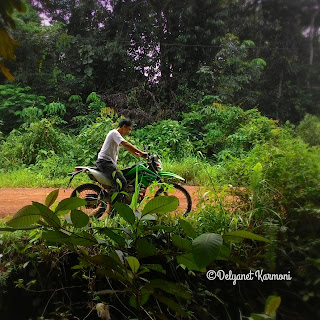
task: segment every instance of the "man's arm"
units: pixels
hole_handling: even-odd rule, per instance
[[[125,149],[134,155],[138,157],[142,157],[147,158],[148,154],[147,152],[144,152],[140,150],[133,145],[127,141],[122,141],[121,144]]]

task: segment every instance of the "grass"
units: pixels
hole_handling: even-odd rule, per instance
[[[28,188],[47,187],[67,187],[70,178],[67,175],[63,176],[55,175],[57,176],[52,178],[47,169],[45,170],[36,170],[34,166],[29,168],[25,168],[14,170],[8,172],[0,171],[0,188],[13,188],[24,187]],[[201,159],[194,157],[189,157],[179,160],[173,160],[167,159],[163,160],[164,170],[175,173],[186,179],[186,183],[190,185],[195,185],[208,186],[212,184],[212,181],[217,181],[218,175],[218,171],[217,167],[209,164]],[[85,175],[78,175],[73,181],[71,187],[74,187],[76,181],[76,184],[84,183],[89,181]],[[68,170],[60,170],[61,171],[68,172]]]
[[[6,172],[0,172],[0,188],[17,188],[21,187],[28,188],[51,187],[67,187],[69,180],[69,176],[53,178],[44,173],[40,171],[39,172],[25,168]],[[77,184],[88,182],[89,178],[84,175],[79,175],[73,181],[77,180]],[[71,185],[72,188],[74,186],[74,182]]]
[[[218,167],[210,164],[199,158],[193,157],[187,157],[180,160],[164,160],[163,162],[164,170],[167,171],[173,172],[183,177],[189,185],[208,186],[212,186],[212,184],[218,180],[218,171],[219,173]]]

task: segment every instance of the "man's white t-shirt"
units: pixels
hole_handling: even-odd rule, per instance
[[[117,164],[119,150],[121,142],[125,141],[125,140],[121,135],[115,128],[108,133],[101,149],[98,155],[98,159],[111,160],[116,164]]]

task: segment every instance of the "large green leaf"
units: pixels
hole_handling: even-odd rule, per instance
[[[277,296],[269,296],[266,302],[265,307],[265,314],[270,315],[270,316],[274,314],[279,307],[281,303],[281,297]]]
[[[72,197],[70,198],[64,199],[60,202],[59,203],[55,210],[56,213],[68,211],[76,209],[87,204],[86,200],[76,197]]]
[[[177,256],[177,262],[182,265],[186,266],[189,270],[196,271],[204,272],[207,270],[204,268],[200,268],[196,263],[194,259],[194,257],[192,253],[188,253],[184,254]]]
[[[44,241],[56,243],[65,244],[70,243],[70,235],[60,231],[44,231],[42,234],[42,238]]]
[[[269,243],[271,241],[263,237],[252,233],[248,231],[242,230],[237,230],[239,231],[234,231],[226,233],[223,236],[226,240],[231,239],[235,238],[234,237],[238,238],[242,238],[254,240],[261,241]]]
[[[45,204],[48,208],[49,207],[55,202],[57,198],[59,193],[59,189],[57,189],[53,191],[46,197]]]
[[[138,297],[137,297],[133,295],[131,295],[129,299],[129,305],[134,308],[137,309],[139,305]]]
[[[130,306],[131,306],[137,309],[138,307],[144,305],[148,300],[150,296],[150,294],[149,293],[145,293],[144,294],[143,289],[139,292],[142,294],[137,297],[133,295],[130,297],[129,302]]]
[[[185,220],[181,219],[179,219],[179,224],[187,236],[191,237],[193,240],[197,235],[197,234],[195,230],[191,224]]]
[[[80,233],[75,235],[74,233],[70,238],[70,242],[74,245],[79,246],[85,246],[89,247],[94,245],[98,243],[95,237],[93,237],[90,233],[83,231]]]
[[[125,259],[123,251],[117,249],[117,250],[112,251],[109,253],[109,257],[110,257],[116,261],[119,265],[124,265],[125,263]]]
[[[230,257],[230,249],[224,245],[223,244],[220,248],[219,253],[217,257],[217,260],[228,260]]]
[[[153,270],[159,272],[163,274],[166,274],[166,270],[161,266],[163,265],[157,264],[144,264],[144,267],[149,268],[147,269]]]
[[[153,215],[147,214],[143,216],[142,215],[141,220],[156,221],[157,219],[157,217]]]
[[[89,222],[89,218],[83,211],[74,209],[76,210],[72,210],[70,215],[72,223],[75,228],[82,228],[86,226]]]
[[[221,235],[213,233],[207,233],[199,236],[193,240],[192,245],[192,253],[194,257],[196,264],[200,267],[206,267],[212,263],[217,257],[219,253],[220,248],[223,242]]]
[[[115,210],[119,213],[119,215],[125,219],[129,224],[133,225],[135,221],[135,216],[132,209],[127,205],[123,203],[116,202],[114,205]]]
[[[61,226],[61,222],[59,218],[56,213],[51,210],[46,206],[42,204],[37,202],[33,202],[33,204],[39,211],[42,217],[49,225],[53,227],[57,227]]]
[[[144,238],[142,238],[137,240],[136,245],[137,254],[140,259],[150,256],[153,256],[157,254],[157,248],[146,239]]]
[[[174,246],[183,251],[186,251],[191,252],[192,250],[192,242],[187,239],[185,239],[179,236],[174,234],[172,237],[172,242]]]
[[[106,255],[96,255],[94,256],[85,256],[84,259],[96,265],[104,267],[104,269],[115,269],[119,270],[122,269],[121,263],[118,262],[111,257]]]
[[[106,227],[107,228],[100,229],[100,231],[99,232],[106,235],[111,239],[123,247],[125,246],[125,239],[108,228]]]
[[[69,234],[59,231],[44,231],[42,235],[43,240],[50,242],[52,242],[62,244],[70,244],[78,246],[92,246],[97,243],[96,239],[90,234],[86,232],[83,232],[79,234]]]
[[[39,211],[36,207],[32,205],[29,205],[24,207],[17,212],[12,219],[7,222],[7,226],[14,228],[22,228],[30,226],[39,221],[41,216]]]
[[[160,196],[152,199],[147,203],[142,212],[142,216],[147,215],[145,214],[162,213],[166,213],[171,212],[177,209],[179,202],[178,198],[174,196]]]
[[[126,258],[131,269],[133,273],[137,273],[140,267],[140,264],[138,259],[134,257],[131,256]]]

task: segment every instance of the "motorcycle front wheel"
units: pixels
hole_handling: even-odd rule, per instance
[[[159,196],[163,195],[170,196],[174,196],[178,198],[179,202],[178,208],[174,211],[171,213],[182,213],[186,217],[191,210],[192,208],[192,200],[190,195],[186,189],[180,185],[178,184],[172,184],[172,187],[169,187],[167,191],[161,188],[156,191],[155,196]]]
[[[87,200],[87,205],[80,209],[89,216],[93,216],[96,218],[100,218],[104,212],[110,212],[110,200],[108,200],[108,196],[107,192],[97,185],[93,184],[83,184],[74,189],[70,197],[78,197]]]

